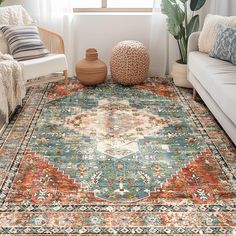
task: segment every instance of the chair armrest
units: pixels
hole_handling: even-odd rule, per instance
[[[192,52],[193,51],[199,51],[198,42],[200,34],[200,32],[195,32],[191,34],[189,38],[188,45],[188,53]]]
[[[50,52],[50,53],[63,54],[65,53],[64,42],[63,38],[57,33],[53,32],[41,27],[38,27],[38,29],[40,37],[44,44]]]

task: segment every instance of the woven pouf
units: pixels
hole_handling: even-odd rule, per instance
[[[133,85],[143,83],[148,76],[149,64],[149,55],[147,50],[143,44],[137,41],[122,41],[115,46],[112,51],[111,61],[110,62],[112,79],[116,82],[126,85]]]

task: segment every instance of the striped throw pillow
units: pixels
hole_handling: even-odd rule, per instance
[[[49,52],[42,42],[40,38],[37,26],[33,25],[7,25],[1,27],[2,32],[8,43],[9,48],[11,53],[16,60],[20,61],[33,59],[42,57],[47,56]]]

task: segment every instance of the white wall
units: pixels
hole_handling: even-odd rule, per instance
[[[76,61],[77,61],[83,58],[85,54],[85,50],[88,48],[93,47],[97,49],[99,54],[99,58],[103,60],[107,64],[109,64],[112,48],[119,42],[123,40],[136,40],[142,42],[147,48],[149,45],[149,40],[150,26],[151,16],[146,14],[135,15],[125,14],[127,15],[121,14],[98,14],[94,15],[90,14],[75,14],[75,25],[76,30],[75,35],[75,49]]]

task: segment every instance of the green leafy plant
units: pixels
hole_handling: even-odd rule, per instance
[[[168,31],[172,34],[177,41],[181,57],[181,58],[178,62],[183,64],[187,64],[187,48],[189,36],[194,32],[199,31],[199,15],[194,13],[204,6],[206,0],[162,0],[161,6],[161,10],[163,14],[167,15],[167,27]]]
[[[4,1],[6,0],[0,0],[0,6]]]

